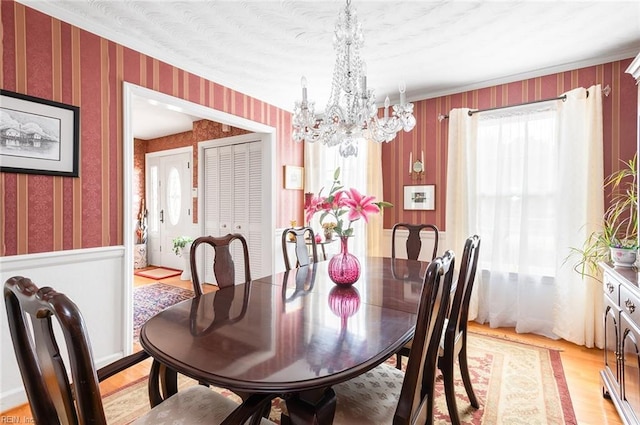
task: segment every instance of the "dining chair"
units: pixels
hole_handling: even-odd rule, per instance
[[[76,304],[65,295],[49,287],[38,288],[30,279],[18,276],[7,279],[4,285],[4,296],[9,328],[16,358],[35,423],[42,424],[86,424],[107,425],[100,389],[100,382],[150,357],[142,350],[96,370],[88,334],[83,317]],[[241,424],[250,419],[265,425],[274,424],[258,415],[271,400],[269,395],[253,395],[240,404],[204,386],[194,385],[177,393],[163,401],[137,420],[133,424],[159,425],[177,423]],[[60,328],[61,333],[54,332],[54,325]]]
[[[413,341],[413,349],[410,353],[405,374],[384,362],[365,373],[333,387],[337,398],[334,424],[389,424],[400,425],[433,423],[433,408],[437,353],[446,313],[449,303],[455,259],[453,251],[447,251],[444,255],[433,260],[428,266],[420,297]]]
[[[419,258],[422,247],[421,231],[432,231],[434,239],[433,251],[430,259],[434,259],[437,254],[439,239],[439,229],[434,224],[421,224],[397,223],[392,227],[392,250],[391,257],[396,259],[396,234],[399,229],[406,229],[409,233],[406,242],[407,259],[414,260],[418,260]]]
[[[475,235],[466,239],[454,295],[443,329],[438,351],[438,367],[442,373],[445,392],[449,414],[452,424],[460,424],[454,388],[454,365],[457,357],[464,386],[472,407],[479,408],[479,404],[473,390],[468,368],[467,353],[467,336],[469,304],[475,280],[480,244],[480,237]],[[396,355],[396,367],[400,368],[401,356],[409,356],[413,345],[409,343],[402,348]]]
[[[190,265],[194,290],[196,296],[202,295],[203,291],[197,265],[197,249],[200,245],[204,244],[212,247],[214,252],[213,267],[213,271],[216,282],[219,288],[222,288],[235,285],[235,266],[233,256],[230,249],[232,242],[240,243],[242,248],[244,268],[244,282],[250,282],[251,278],[248,248],[246,239],[240,234],[235,233],[222,236],[202,236],[195,239],[192,243],[190,251]]]
[[[283,256],[286,270],[291,270],[292,268],[288,253],[287,244],[294,242],[295,246],[296,267],[301,266],[306,266],[312,262],[315,263],[318,261],[317,248],[314,230],[310,227],[291,227],[285,229],[282,234],[282,242]],[[311,248],[311,252],[309,252],[309,248]]]
[[[418,260],[422,247],[421,231],[432,231],[434,240],[433,245],[433,249],[431,259],[436,258],[439,242],[439,229],[434,224],[422,224],[396,223],[392,229],[392,259],[396,259],[396,232],[401,229],[406,229],[409,233],[406,240],[406,245],[407,259],[412,260]],[[407,356],[411,346],[411,341],[396,354],[396,368],[401,370],[401,365],[402,355]],[[409,279],[415,280],[415,273],[412,274],[410,269]],[[392,271],[396,277],[395,267]]]
[[[465,242],[457,283],[450,311],[446,320],[438,352],[438,366],[442,373],[447,405],[452,425],[459,425],[460,421],[457,408],[454,381],[454,366],[457,357],[464,386],[471,405],[475,408],[479,408],[479,404],[474,392],[469,374],[467,356],[467,334],[469,305],[476,275],[480,244],[480,238],[477,234],[468,238]]]

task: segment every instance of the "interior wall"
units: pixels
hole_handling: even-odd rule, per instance
[[[633,58],[506,84],[499,85],[425,100],[414,101],[414,112],[417,122],[415,128],[409,133],[400,132],[395,140],[382,146],[382,156],[384,191],[384,200],[394,204],[394,208],[386,208],[384,212],[384,228],[389,229],[397,222],[418,222],[435,223],[440,229],[445,230],[445,209],[448,120],[439,121],[437,116],[447,114],[451,109],[467,107],[473,109],[482,109],[519,104],[536,100],[552,98],[578,87],[588,87],[597,84],[611,87],[611,94],[603,99],[604,158],[604,170],[605,176],[620,168],[621,160],[630,160],[636,151],[636,107],[638,96],[634,78],[624,72],[631,62]],[[429,211],[403,210],[404,185],[435,185],[435,210]],[[422,180],[412,180],[409,174],[409,156],[412,151],[414,159],[424,151],[426,173]]]
[[[3,33],[0,85],[3,89],[74,105],[80,106],[80,177],[73,178],[7,173],[0,173],[0,191],[3,207],[0,217],[0,255],[5,256],[74,249],[120,245],[124,244],[123,231],[123,108],[122,104],[123,82],[127,82],[277,128],[276,168],[281,170],[283,165],[303,165],[303,146],[291,140],[291,113],[102,38],[10,0],[2,0],[0,10]],[[302,221],[303,192],[283,189],[282,173],[276,173],[276,225],[285,227],[293,216]]]

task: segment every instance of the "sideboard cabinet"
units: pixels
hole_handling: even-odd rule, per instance
[[[605,336],[604,359],[604,368],[600,373],[603,383],[603,396],[611,398],[624,424],[640,424],[640,289],[638,279],[638,271],[634,268],[620,268],[604,263],[600,265],[604,272],[603,284],[604,294],[604,332]]]

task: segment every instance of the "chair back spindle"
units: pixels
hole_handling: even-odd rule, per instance
[[[200,245],[204,244],[213,248],[214,253],[213,272],[217,285],[221,288],[223,288],[235,285],[235,266],[233,257],[230,249],[232,242],[237,241],[241,244],[243,256],[244,270],[244,282],[250,282],[251,278],[248,247],[246,239],[240,234],[235,233],[217,237],[211,236],[201,236],[194,240],[191,246],[190,253],[190,263],[193,287],[196,296],[202,295],[202,281],[198,272],[197,261],[197,249]]]
[[[434,244],[432,254],[430,260],[434,259],[437,255],[439,240],[439,229],[434,224],[422,224],[398,223],[392,227],[392,258],[396,258],[396,234],[399,229],[406,229],[409,233],[406,242],[407,259],[418,261],[422,247],[421,231],[427,230],[432,232],[434,239]]]
[[[292,227],[284,230],[282,234],[282,242],[283,256],[286,270],[291,270],[293,267],[290,260],[287,247],[290,243],[288,238],[293,238],[295,246],[296,267],[309,265],[311,262],[315,263],[318,261],[317,248],[314,230],[310,227]]]

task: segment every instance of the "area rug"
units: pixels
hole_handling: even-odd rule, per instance
[[[141,326],[149,319],[159,312],[170,306],[182,301],[194,297],[193,291],[161,283],[155,283],[134,288],[134,318],[133,316],[134,327],[133,331],[134,335],[134,341],[138,340]]]
[[[487,336],[469,333],[468,342],[468,359],[474,390],[480,404],[480,409],[473,409],[469,404],[459,373],[456,372],[456,390],[459,415],[463,424],[481,425],[514,424],[563,424],[572,425],[577,423],[558,351]],[[108,424],[125,425],[149,410],[146,377],[104,398]],[[434,404],[434,423],[440,425],[451,424],[440,375],[436,384],[436,400]],[[279,424],[280,413],[286,412],[286,406],[280,398],[273,401],[270,419]],[[197,384],[192,380],[180,376],[179,388]],[[240,401],[236,395],[227,390],[216,388],[214,390]],[[387,361],[394,365],[395,357]]]
[[[160,280],[179,275],[183,272],[180,270],[172,269],[168,268],[158,267],[157,268],[147,269],[134,272],[134,274],[143,277]]]

